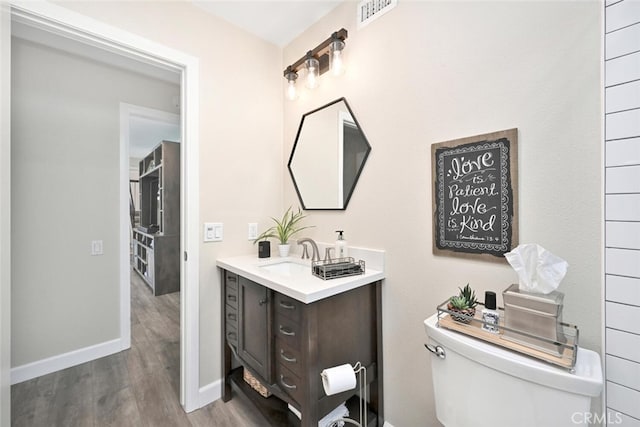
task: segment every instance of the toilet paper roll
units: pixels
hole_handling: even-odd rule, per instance
[[[324,389],[327,396],[328,396],[356,388],[356,376],[353,367],[349,364],[345,364],[323,370],[321,374]]]

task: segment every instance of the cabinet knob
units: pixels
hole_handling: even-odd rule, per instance
[[[267,303],[268,301],[268,299],[263,299],[259,301],[259,305],[261,306]]]

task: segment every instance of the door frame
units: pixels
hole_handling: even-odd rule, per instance
[[[10,194],[11,184],[10,117],[10,104],[11,80],[10,76],[11,40],[11,18],[8,4],[0,0],[0,425],[10,425],[10,370],[11,366],[10,361],[11,353],[10,349],[11,313],[11,274],[10,270],[11,264],[11,227],[10,219],[11,211],[10,206],[11,198]]]
[[[89,17],[47,2],[11,2],[11,12],[12,18],[41,29],[63,35],[100,48],[181,73],[181,216],[181,250],[184,255],[181,266],[181,297],[180,332],[181,336],[180,379],[180,402],[187,413],[200,408],[199,389],[199,203],[199,59],[181,51],[165,46],[124,30],[108,25]],[[9,152],[3,141],[1,156],[4,163]],[[120,336],[125,349],[130,345],[130,336]],[[10,212],[10,205],[2,203],[3,219],[6,212]],[[5,283],[5,276],[3,271],[1,288],[10,287],[10,283]],[[2,193],[3,203],[7,197]],[[2,250],[7,249],[3,242]]]

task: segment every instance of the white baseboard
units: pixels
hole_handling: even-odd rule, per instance
[[[113,340],[47,358],[20,366],[15,367],[11,369],[11,385],[16,384],[51,373],[97,359],[103,357],[120,352],[124,349],[122,341],[119,337],[118,339]]]
[[[218,380],[204,386],[199,389],[199,409],[221,398],[221,380]]]

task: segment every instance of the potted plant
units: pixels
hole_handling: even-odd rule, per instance
[[[474,292],[468,283],[464,288],[459,288],[459,294],[451,297],[447,305],[450,314],[455,321],[466,323],[470,323],[475,314],[477,302]]]
[[[290,206],[281,219],[271,218],[275,223],[275,225],[266,230],[254,240],[254,244],[261,240],[265,240],[269,238],[275,238],[279,240],[279,253],[281,257],[287,257],[290,249],[289,239],[297,233],[313,226],[301,226],[300,223],[306,216],[299,208],[295,213]]]

